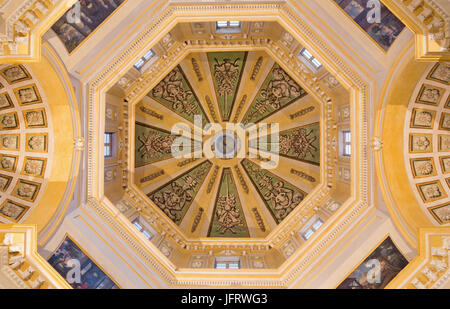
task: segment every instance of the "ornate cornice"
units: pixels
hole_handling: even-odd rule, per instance
[[[381,0],[415,35],[415,40],[416,60],[433,62],[438,61],[450,61],[450,18],[442,8],[437,4],[435,0]]]
[[[5,29],[5,33],[0,33],[0,63],[10,63],[30,61],[39,61],[41,45],[41,37],[52,25],[52,24],[74,4],[76,0],[16,0],[4,2],[0,8],[0,12],[4,14],[1,22],[5,24],[1,27]]]
[[[37,253],[37,231],[36,226],[24,225],[0,225],[0,272],[9,280],[11,284],[21,289],[71,289],[70,285]]]
[[[450,281],[450,227],[442,227],[440,228],[429,228],[420,230],[419,243],[419,254],[409,264],[406,268],[402,270],[399,274],[386,288],[394,289],[398,288],[415,289],[430,289],[447,288]]]

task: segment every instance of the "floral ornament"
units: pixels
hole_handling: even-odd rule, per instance
[[[38,175],[41,173],[42,167],[42,163],[41,161],[33,160],[28,160],[25,166],[25,171],[30,174]]]
[[[425,101],[430,102],[436,103],[439,99],[440,95],[440,91],[438,89],[430,88],[425,88],[422,94],[421,99]]]
[[[441,147],[443,150],[447,150],[450,149],[450,136],[442,136],[441,139]]]
[[[138,136],[138,140],[143,144],[138,150],[142,158],[146,157],[151,158],[164,154],[169,154],[172,150],[172,146],[176,136],[164,136],[155,132],[150,131],[147,137],[143,132],[142,136]]]
[[[440,197],[442,194],[438,185],[433,184],[433,185],[426,186],[426,187],[422,189],[423,192],[425,197],[427,200]]]
[[[234,234],[237,232],[233,229],[236,227],[242,226],[244,225],[242,219],[240,218],[240,214],[236,207],[237,200],[235,196],[230,194],[220,195],[218,199],[218,205],[216,213],[218,219],[217,221],[220,226],[218,229],[219,233],[224,234],[229,230]]]
[[[224,59],[222,63],[215,59],[216,63],[214,66],[214,76],[218,84],[218,91],[220,96],[232,95],[234,84],[237,80],[239,76],[239,67],[237,63],[241,58],[238,58],[232,63],[230,59]]]
[[[306,157],[308,153],[313,157],[315,157],[314,153],[318,150],[313,144],[317,139],[317,136],[309,137],[313,133],[313,129],[308,133],[306,129],[302,128],[301,129],[294,131],[292,135],[281,135],[279,138],[280,146],[280,153],[284,154],[293,153],[297,158],[302,159]]]
[[[440,64],[436,69],[433,75],[444,81],[450,81],[450,66],[446,64]]]
[[[16,125],[16,120],[14,116],[12,115],[7,115],[3,117],[2,122],[3,127],[9,128],[11,127],[15,127]]]
[[[285,71],[280,68],[275,68],[273,71],[273,80],[269,82],[268,87],[261,91],[261,97],[274,109],[279,109],[281,106],[281,101],[288,99],[292,97],[297,97],[301,95],[301,89],[299,85],[293,80],[289,76]]]
[[[432,114],[428,112],[422,111],[418,111],[415,116],[415,119],[418,124],[426,125],[430,125],[432,121]]]
[[[8,158],[2,158],[1,163],[2,168],[7,169],[13,169],[14,164],[13,160],[12,160]]]
[[[44,121],[42,112],[38,111],[27,112],[26,117],[27,123],[30,125],[42,125]]]
[[[3,177],[0,177],[0,189],[3,190],[4,190],[9,181],[7,181],[9,180]]]
[[[426,150],[428,149],[430,145],[430,141],[428,137],[422,136],[415,136],[417,137],[413,138],[413,149],[420,150]]]
[[[431,162],[427,161],[423,161],[421,162],[416,162],[415,165],[415,169],[417,174],[423,176],[432,174],[433,170],[433,166]]]
[[[7,216],[14,219],[19,217],[23,211],[24,210],[20,208],[15,205],[10,203],[6,203],[4,207],[1,210],[2,213]]]
[[[13,149],[17,147],[17,138],[13,136],[7,136],[2,139],[2,143],[3,147],[11,149]]]
[[[23,183],[18,187],[17,192],[17,193],[19,196],[31,199],[35,193],[36,187],[32,186],[33,185],[23,184]]]
[[[184,88],[181,72],[178,68],[176,68],[168,74],[152,91],[152,96],[161,98],[172,103],[173,109],[178,110],[187,114],[192,115],[199,114],[198,110],[198,106],[190,100],[194,97],[192,91],[186,90]]]
[[[33,150],[40,150],[45,148],[45,144],[44,139],[42,136],[32,136],[28,141],[28,146]]]

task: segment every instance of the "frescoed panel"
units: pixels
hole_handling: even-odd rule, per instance
[[[0,73],[5,80],[10,84],[12,84],[20,82],[31,79],[31,76],[25,68],[24,66],[20,65],[13,65],[5,68],[0,71]]]
[[[203,109],[200,104],[198,99],[193,91],[180,66],[177,66],[147,95],[186,119],[194,123],[194,115],[201,115],[203,120],[203,126],[209,121]]]
[[[13,177],[1,174],[0,175],[0,191],[5,192],[8,188],[12,180],[12,178]]]
[[[137,167],[163,160],[172,158],[172,148],[174,141],[180,136],[172,135],[170,132],[138,122],[136,122],[135,127],[135,166]],[[190,139],[188,143],[191,143]]]
[[[62,243],[55,252],[48,260],[48,263],[75,289],[119,289],[119,287],[96,263],[67,235]],[[80,276],[78,277],[73,274],[78,268],[80,271]]]
[[[373,16],[373,5],[368,5],[368,0],[334,0],[349,16],[353,20],[381,47],[386,51],[389,49],[405,26],[395,15],[391,13],[387,7],[380,2],[380,18],[379,22],[370,18]]]
[[[444,84],[449,85],[450,83],[450,65],[447,63],[437,63],[430,72],[428,76],[427,75],[427,79],[443,83]]]
[[[415,153],[430,152],[432,151],[432,135],[430,134],[410,134],[409,141],[409,148],[411,153]]]
[[[408,265],[408,262],[392,241],[390,237],[387,237],[351,274],[336,288],[338,289],[384,289],[395,277],[398,273]],[[374,266],[380,269],[379,278],[373,278]]]
[[[433,176],[437,174],[436,171],[433,160],[433,158],[429,157],[431,158],[423,158],[411,159],[411,165],[413,174],[415,178],[419,178],[424,177]]]
[[[2,205],[0,208],[0,216],[2,216],[7,219],[17,223],[25,214],[28,211],[29,207],[22,205],[19,204],[10,200],[6,200]]]
[[[0,169],[3,170],[11,172],[14,172],[16,168],[17,164],[18,158],[17,156],[6,155],[4,154],[0,154]]]
[[[447,195],[442,187],[440,181],[432,181],[430,182],[423,183],[417,184],[417,186],[418,190],[424,202],[430,202],[447,197]]]
[[[215,206],[208,235],[210,237],[250,237],[246,222],[237,190],[230,168],[224,168],[221,179],[218,192],[217,194]]]
[[[25,160],[23,169],[22,174],[30,176],[39,177],[43,177],[44,175],[45,170],[46,166],[46,159],[42,158],[25,157]]]
[[[19,104],[24,105],[42,103],[42,99],[36,86],[37,85],[29,85],[14,90],[14,92],[19,103]]]
[[[298,99],[306,95],[306,91],[299,86],[278,64],[275,64],[258,93],[254,101],[249,108],[244,118],[243,123],[245,124],[258,122],[289,105]]]
[[[440,205],[433,207],[429,208],[429,210],[435,219],[441,224],[445,224],[450,223],[450,203],[445,203],[447,204]]]
[[[32,152],[47,152],[48,146],[48,135],[46,134],[26,134],[26,150]]]
[[[47,123],[45,109],[32,109],[34,110],[29,110],[23,111],[23,114],[26,128],[42,128],[47,127]]]
[[[0,125],[2,130],[11,130],[18,129],[19,127],[19,125],[17,115],[16,113],[10,113],[6,114],[0,115]]]
[[[211,161],[205,161],[192,169],[156,190],[152,193],[148,194],[148,197],[172,220],[177,224],[180,224],[186,212],[192,203],[199,189],[204,181],[212,166]]]
[[[19,150],[20,144],[20,135],[18,134],[7,134],[3,135],[0,135],[0,149],[11,150]]]
[[[412,112],[410,127],[413,128],[421,128],[432,129],[433,127],[434,121],[436,114],[436,112],[431,110],[420,109],[414,108]]]
[[[33,182],[20,179],[16,185],[12,193],[15,196],[30,202],[34,202],[39,192],[39,191],[41,184]]]
[[[246,159],[244,159],[241,163],[246,172],[263,200],[271,212],[276,222],[280,223],[305,197],[306,193],[293,185],[266,170],[261,169],[258,165]]]
[[[110,0],[106,1],[90,0],[79,0],[76,4],[57,21],[52,27],[65,46],[69,53],[73,52],[89,35],[107,19],[125,0]],[[73,16],[77,6],[80,8],[81,14],[80,19],[76,20]]]
[[[247,55],[247,52],[217,52],[213,53],[208,53],[208,58],[217,98],[220,109],[221,117],[223,121],[229,121],[230,117],[236,98],[235,98],[241,79]]]
[[[8,93],[6,92],[0,94],[0,110],[4,110],[6,109],[13,108],[14,106]]]
[[[445,89],[438,87],[430,85],[424,84],[419,92],[419,93],[416,99],[416,103],[419,103],[431,105],[438,105],[442,97],[445,92]]]

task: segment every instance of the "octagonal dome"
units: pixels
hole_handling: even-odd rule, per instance
[[[153,206],[157,207],[187,234],[199,237],[264,237],[296,208],[320,181],[320,107],[290,75],[264,51],[233,50],[191,53],[167,74],[135,107],[134,154],[134,182],[148,198]],[[177,155],[176,150],[184,150],[184,156]]]

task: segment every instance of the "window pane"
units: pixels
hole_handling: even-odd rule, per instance
[[[230,21],[229,24],[231,27],[239,27],[240,26],[240,22],[238,21]]]
[[[135,65],[136,68],[140,69],[144,63],[144,60],[142,59],[140,59]]]
[[[311,229],[310,229],[304,234],[304,238],[307,240],[308,239],[313,235],[314,231]]]
[[[139,221],[135,221],[133,222],[134,226],[136,226],[140,232],[142,230],[142,226],[137,222]]]
[[[148,233],[148,232],[144,230],[143,232],[142,230],[142,232],[146,238],[150,240],[152,237],[152,235]]]
[[[223,27],[227,27],[228,24],[227,21],[218,21],[217,20],[216,25],[218,28]]]
[[[314,230],[318,230],[322,224],[323,224],[321,220],[319,220],[312,226]]]
[[[308,59],[310,59],[312,56],[312,54],[308,51],[305,49],[304,48],[302,52],[303,56],[304,56]]]
[[[111,156],[111,147],[109,146],[105,146],[104,149],[104,156],[109,157]]]
[[[144,56],[145,59],[148,60],[153,56],[153,51],[151,50],[149,50]]]
[[[109,144],[111,139],[111,135],[109,133],[105,133],[104,138],[104,142],[105,144]]]
[[[344,139],[346,143],[351,143],[351,133],[349,132],[345,132],[344,135]]]
[[[226,265],[227,267],[226,263],[216,263],[216,269],[225,269],[227,268]]]
[[[314,65],[318,68],[322,65],[321,64],[316,58],[314,58],[311,60]]]
[[[351,145],[346,145],[345,148],[345,155],[346,155],[350,156],[351,154]]]
[[[229,269],[239,269],[239,264],[237,263],[230,263],[229,265]]]

